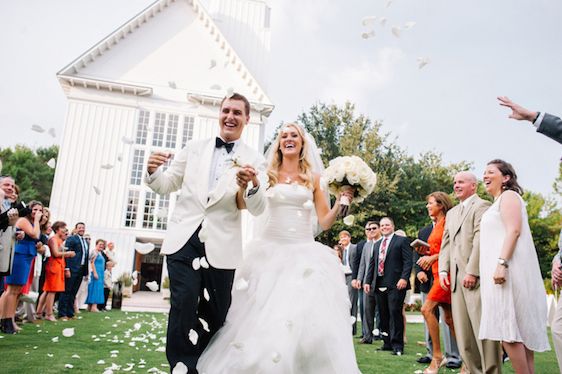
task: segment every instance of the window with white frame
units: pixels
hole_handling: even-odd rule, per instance
[[[156,205],[156,198],[157,196],[155,192],[148,192],[148,190],[145,194],[144,209],[143,213],[142,228],[152,228],[153,224],[153,217],[154,209]]]
[[[183,128],[182,139],[182,148],[185,147],[186,143],[193,138],[194,124],[194,118],[189,116],[184,116]]]
[[[132,147],[130,179],[130,187],[127,193],[127,199],[124,207],[125,211],[123,225],[128,228],[166,230],[169,216],[169,210],[174,206],[179,192],[163,196],[158,195],[142,183],[145,172],[148,155],[155,151],[170,152],[171,158],[162,166],[163,172],[169,167],[175,154],[179,152],[194,135],[195,118],[189,115],[139,109],[136,131],[135,143]]]
[[[165,147],[168,148],[174,149],[176,147],[176,143],[178,126],[179,116],[170,114],[171,115],[168,115],[167,127],[166,136],[166,142]]]
[[[136,225],[137,217],[137,212],[139,200],[139,190],[129,190],[128,193],[126,213],[125,220],[125,227],[133,227]]]
[[[142,145],[146,144],[147,137],[148,133],[149,118],[150,112],[149,112],[145,110],[141,110],[139,114],[139,116],[137,126],[137,130],[135,142],[137,144],[142,144]]]
[[[161,147],[163,146],[163,142],[165,131],[166,114],[164,113],[156,112],[155,115],[153,130],[153,134],[152,143],[153,146]]]
[[[133,155],[133,159],[132,163],[130,183],[133,185],[141,185],[142,177],[144,168],[144,164],[145,150],[141,149],[135,149]]]

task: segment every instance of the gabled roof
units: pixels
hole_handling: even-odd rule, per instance
[[[111,91],[118,91],[135,95],[148,96],[152,95],[152,89],[148,87],[133,85],[129,83],[96,79],[91,77],[80,77],[80,70],[93,62],[100,56],[116,46],[129,35],[133,33],[175,1],[184,1],[192,7],[197,16],[197,20],[203,25],[223,52],[225,57],[229,63],[235,66],[235,70],[246,83],[248,87],[264,106],[273,108],[272,102],[260,85],[255,79],[242,60],[216,25],[199,0],[157,0],[81,55],[58,72],[57,77],[61,83],[73,86],[77,85],[99,89],[105,89]]]

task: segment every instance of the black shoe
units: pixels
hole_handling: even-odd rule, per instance
[[[422,356],[424,357],[419,357],[416,361],[421,364],[427,364],[431,363],[431,358],[427,356]]]
[[[403,351],[399,349],[394,349],[392,353],[391,353],[392,355],[401,356],[403,355]]]
[[[13,323],[11,318],[7,318],[5,319],[1,319],[0,324],[0,328],[3,333],[8,334],[15,334],[17,333],[13,326]]]
[[[445,366],[450,369],[459,369],[461,367],[462,363],[458,361],[447,361],[447,362]]]
[[[382,346],[379,348],[376,349],[379,351],[393,351],[392,347],[383,345],[384,346]]]
[[[359,343],[362,344],[372,344],[372,340],[368,339],[362,338]]]

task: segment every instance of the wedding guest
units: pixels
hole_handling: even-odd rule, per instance
[[[91,268],[90,279],[88,286],[88,295],[86,299],[86,304],[88,304],[88,311],[93,312],[99,312],[97,305],[104,303],[104,276],[105,260],[102,254],[105,248],[106,242],[102,239],[98,239],[94,249],[91,253],[90,268]]]
[[[75,224],[75,235],[69,236],[66,240],[66,247],[71,251],[75,252],[75,257],[68,258],[66,262],[65,275],[65,292],[60,294],[58,306],[58,316],[64,321],[74,317],[75,313],[74,306],[76,295],[84,277],[88,276],[88,255],[89,245],[83,237],[86,227],[82,221]]]
[[[554,317],[551,324],[551,330],[557,359],[559,368],[562,368],[562,299],[559,299],[557,305]],[[562,230],[560,230],[558,245],[559,250],[557,254],[553,259],[552,264],[552,281],[553,289],[558,290],[562,289],[562,263],[561,259],[562,255]]]
[[[384,342],[380,350],[391,351],[395,355],[402,355],[404,351],[404,342],[403,337],[404,325],[402,310],[406,292],[410,287],[409,280],[412,269],[412,255],[409,241],[405,238],[394,234],[394,221],[389,217],[384,217],[380,222],[380,227],[383,238],[375,244],[374,253],[369,265],[364,287],[364,291],[368,293],[374,288],[381,319],[381,328]]]
[[[357,273],[353,275],[352,285],[356,288],[362,288],[366,277],[367,269],[369,263],[373,255],[374,245],[381,237],[379,225],[376,221],[368,221],[365,227],[366,240],[357,244],[362,247],[361,254],[357,268]],[[371,344],[377,338],[372,334],[375,328],[380,329],[380,317],[375,314],[377,309],[374,289],[369,293],[363,292],[363,299],[364,313],[362,319],[363,337],[360,341],[361,344]],[[375,319],[378,321],[377,325],[375,326]],[[359,256],[356,256],[356,262]]]
[[[11,273],[13,254],[14,250],[13,243],[13,239],[15,231],[15,225],[19,217],[17,209],[13,208],[9,199],[14,192],[14,179],[8,176],[0,177],[0,213],[4,213],[7,212],[8,220],[3,227],[0,227],[0,298],[4,291],[4,276]],[[0,302],[0,315],[2,315],[2,305]]]
[[[82,279],[74,300],[75,300],[73,306],[74,310],[74,314],[80,314],[80,307],[85,304],[85,301],[87,297],[88,292],[89,276],[83,276]],[[88,248],[90,248],[91,238],[90,233],[84,233],[83,237],[86,244]],[[89,263],[91,259],[91,254],[89,252],[87,262]],[[88,272],[91,270],[89,268]]]
[[[113,286],[112,275],[112,270],[116,264],[112,261],[108,261],[107,263],[106,261],[106,268],[104,272],[104,296],[105,304],[103,304],[103,311],[107,311],[107,303],[108,297]]]
[[[352,286],[352,281],[353,265],[356,258],[360,258],[360,254],[358,253],[356,244],[351,243],[351,235],[348,231],[344,230],[339,233],[339,243],[343,249],[343,254],[342,261],[346,278],[346,284],[348,288],[348,291],[351,304],[351,316],[355,319],[352,325],[352,334],[356,335],[356,323],[358,307],[358,298],[359,294],[357,289]]]
[[[431,364],[423,372],[429,374],[438,373],[439,369],[445,365],[447,360],[441,350],[439,326],[439,322],[436,316],[436,310],[440,305],[444,312],[444,319],[454,337],[454,328],[451,313],[451,294],[450,290],[443,290],[438,283],[435,282],[429,292],[421,310],[427,325],[431,338],[433,351]],[[436,191],[427,196],[427,206],[428,213],[434,222],[434,227],[428,239],[428,244],[430,245],[429,254],[420,258],[417,263],[421,268],[427,271],[431,270],[434,279],[438,278],[438,261],[445,224],[446,213],[451,209],[453,205],[449,197],[446,193],[440,191]]]
[[[23,239],[17,241],[15,247],[12,274],[5,278],[5,282],[8,286],[0,299],[2,306],[2,313],[0,327],[4,333],[11,334],[17,333],[13,321],[17,305],[18,298],[29,277],[32,262],[37,253],[37,244],[40,238],[40,222],[43,210],[43,205],[37,201],[33,201],[28,204],[32,212],[25,217],[19,218],[16,223],[16,229],[22,230],[25,235]]]
[[[466,171],[455,174],[453,189],[459,203],[447,213],[445,227],[439,259],[439,282],[443,289],[452,291],[452,311],[456,337],[463,363],[462,372],[491,374],[501,372],[501,347],[499,343],[488,340],[479,340],[478,336],[481,320],[481,303],[479,271],[480,251],[480,227],[481,217],[491,204],[480,198],[476,193],[478,182],[475,175]]]
[[[102,253],[105,261],[104,278],[104,303],[98,305],[98,310],[103,311],[107,311],[107,303],[111,288],[112,282],[106,282],[106,274],[111,278],[112,274],[112,270],[116,263],[115,259],[116,255],[113,242],[108,242],[105,249]]]
[[[517,175],[511,164],[496,158],[487,164],[483,179],[487,192],[494,197],[494,204],[482,215],[480,241],[480,267],[482,306],[482,315],[479,335],[479,339],[488,339],[502,342],[503,347],[509,356],[512,365],[516,373],[534,373],[534,351],[544,351],[549,350],[546,322],[547,313],[546,294],[539,266],[537,254],[529,226],[525,204],[521,196],[523,192],[517,180]]]
[[[36,318],[41,316],[37,315],[35,306],[40,302],[40,298],[35,299],[35,295],[39,296],[42,289],[42,284],[40,288],[40,282],[41,274],[44,274],[43,263],[43,258],[49,254],[48,241],[48,237],[52,232],[50,218],[50,210],[44,206],[40,224],[41,233],[40,240],[37,244],[37,253],[35,257],[32,261],[31,268],[28,281],[22,289],[20,300],[16,312],[16,316],[20,316],[30,322],[34,322]]]
[[[160,167],[170,160],[171,154],[162,152],[153,152],[148,159],[145,183],[155,192],[164,195],[180,190],[160,252],[166,255],[170,283],[171,301],[167,334],[166,355],[172,369],[180,362],[194,372],[199,357],[211,338],[223,324],[230,304],[234,270],[242,260],[241,210],[244,205],[250,214],[259,215],[264,211],[266,199],[260,178],[265,182],[264,158],[240,139],[243,131],[250,119],[250,104],[246,97],[236,92],[220,101],[219,137],[190,141],[174,158],[167,170]],[[210,267],[194,269],[193,258],[204,258]],[[196,346],[186,339],[190,331],[197,331],[199,337]],[[208,292],[212,305],[198,302],[204,290]],[[205,320],[209,325],[209,331],[202,329],[200,319]]]
[[[541,133],[562,144],[562,120],[558,117],[547,113],[543,113],[526,109],[519,105],[513,102],[507,96],[501,96],[497,99],[500,101],[500,105],[505,106],[511,109],[513,113],[508,117],[518,120],[526,120],[532,123],[536,127],[537,132]]]
[[[440,306],[435,311],[436,318],[439,322],[439,327],[443,334],[443,340],[445,351],[445,356],[447,360],[446,367],[452,369],[457,369],[461,367],[462,361],[456,340],[443,318],[444,312]],[[431,269],[425,270],[417,263],[420,257],[425,255],[429,255],[430,248],[425,246],[418,246],[413,253],[413,259],[416,278],[419,282],[420,293],[422,300],[422,305],[427,300],[427,296],[434,283],[439,284],[438,279],[434,279]],[[424,336],[427,354],[417,359],[417,363],[430,364],[433,358],[433,346],[427,323],[424,318]],[[432,231],[435,217],[430,217],[433,223],[421,229],[418,233],[418,239],[427,242]]]
[[[56,321],[53,312],[53,306],[56,293],[64,292],[65,288],[65,276],[66,258],[71,258],[75,256],[75,251],[66,251],[63,244],[68,236],[68,231],[66,222],[58,221],[53,224],[54,236],[49,239],[49,247],[51,252],[51,256],[46,265],[46,278],[43,289],[45,295],[44,310],[46,314],[45,319],[51,321]],[[37,311],[40,315],[43,311],[41,303]]]

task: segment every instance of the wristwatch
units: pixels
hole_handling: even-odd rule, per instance
[[[507,260],[506,260],[502,258],[498,258],[498,264],[503,266],[507,268],[509,267],[508,264]]]

